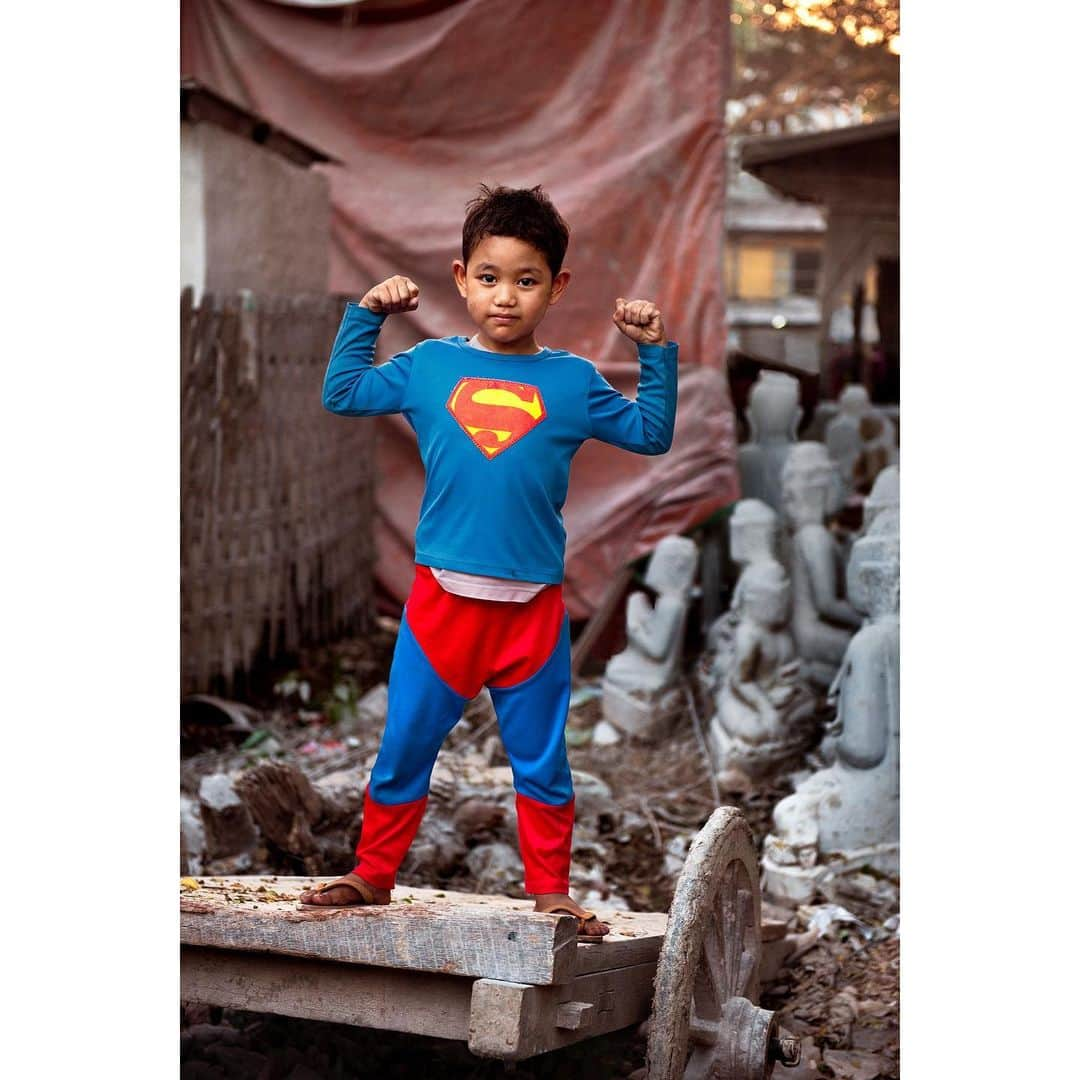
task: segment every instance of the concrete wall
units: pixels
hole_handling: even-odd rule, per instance
[[[206,268],[204,196],[203,190],[201,145],[198,135],[199,126],[182,121],[180,136],[181,158],[181,289],[189,285],[194,288],[196,304],[205,290]]]
[[[211,124],[181,122],[182,187],[181,202],[182,226],[182,286],[192,283],[198,296],[205,290],[227,293],[246,288],[265,294],[325,293],[328,289],[330,229],[329,181],[321,174],[298,165],[257,144]]]

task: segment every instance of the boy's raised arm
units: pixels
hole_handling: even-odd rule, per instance
[[[629,400],[612,387],[597,370],[593,370],[589,384],[587,405],[592,436],[628,451],[656,456],[669,451],[672,442],[677,401],[677,343],[667,341],[660,312],[656,305],[644,300],[627,301],[621,298],[617,301],[613,320],[623,334],[636,343],[641,367],[636,401]]]
[[[370,416],[403,411],[413,358],[412,350],[397,354],[385,363],[375,366],[373,362],[376,341],[383,322],[388,314],[414,309],[418,306],[419,288],[407,278],[396,276],[373,287],[358,304],[348,304],[333,346],[323,385],[322,402],[326,409],[341,416]]]

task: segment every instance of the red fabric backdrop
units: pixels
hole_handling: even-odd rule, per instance
[[[661,306],[670,337],[681,345],[679,406],[674,448],[659,459],[642,457],[589,441],[575,459],[564,517],[568,533],[565,596],[572,618],[588,616],[620,563],[649,551],[663,534],[685,529],[738,496],[734,420],[724,370],[723,218],[725,166],[722,120],[728,66],[727,6],[698,0],[611,0],[573,4],[554,0],[466,0],[397,20],[353,23],[320,11],[253,0],[182,0],[181,70],[343,162],[326,167],[334,209],[330,290],[358,296],[391,273],[407,273],[423,290],[418,312],[388,320],[380,342],[380,358],[425,338],[473,332],[449,271],[459,254],[464,207],[480,182],[545,187],[570,225],[570,289],[542,326],[544,342],[586,355],[623,394],[635,395],[637,368],[633,348],[613,327],[610,316],[616,296],[651,298]],[[413,433],[400,417],[379,418],[377,502],[378,580],[403,602],[412,578],[412,542],[424,479]]]

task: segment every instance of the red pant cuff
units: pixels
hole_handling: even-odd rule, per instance
[[[352,872],[373,886],[384,889],[391,890],[395,887],[395,881],[396,875],[382,872],[369,866],[360,861]]]
[[[524,885],[524,891],[531,896],[543,893],[551,893],[563,895],[569,895],[569,881],[556,879],[532,879],[526,878]]]

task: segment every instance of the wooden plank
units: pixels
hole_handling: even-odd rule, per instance
[[[667,913],[608,911],[597,909],[598,917],[609,925],[611,932],[601,943],[580,944],[577,951],[576,973],[580,975],[650,963],[654,968],[658,959],[668,919]]]
[[[509,1061],[521,1060],[644,1021],[650,1012],[653,990],[654,962],[580,976],[567,986],[535,986],[480,978],[473,984],[468,1043],[470,1051],[478,1056]]]
[[[546,984],[566,982],[575,975],[576,920],[568,916],[541,915],[528,910],[514,910],[513,901],[494,902],[484,897],[419,895],[421,890],[397,890],[397,902],[382,907],[356,906],[332,911],[297,905],[298,892],[328,878],[201,878],[199,888],[181,890],[181,940],[182,944],[245,951],[257,951],[351,963]]]
[[[194,916],[209,906],[219,918],[223,910],[232,909],[237,918],[257,914],[256,920],[242,925],[241,932],[247,948],[278,951],[279,932],[275,924],[298,913],[310,913],[312,909],[297,907],[296,900],[300,892],[328,878],[266,877],[198,878],[202,886],[196,890],[181,889],[181,932],[195,931]],[[595,944],[576,944],[576,937],[559,937],[561,953],[569,954],[556,970],[557,977],[543,981],[562,982],[573,976],[657,961],[667,921],[667,914],[601,910],[597,913],[613,930],[603,942]],[[491,911],[499,911],[510,917],[527,919],[530,924],[564,924],[564,929],[576,929],[574,921],[565,916],[535,915],[532,900],[400,886],[393,892],[393,903],[386,908],[365,910],[382,916],[395,911],[408,920],[410,910],[438,911],[452,920],[459,909],[486,918]],[[532,982],[522,971],[515,971],[509,981]],[[315,911],[314,916],[325,918],[333,913]],[[392,958],[387,966],[407,966]],[[222,938],[219,947],[233,947]],[[202,935],[211,932],[205,927],[196,931]],[[361,957],[357,962],[374,963]]]
[[[367,911],[361,918],[389,918],[392,913],[394,930],[378,935],[376,941],[393,943],[396,932],[403,936],[435,915],[440,925],[452,925],[460,911],[469,926],[498,914],[498,925],[511,927],[511,920],[521,920],[526,926],[558,926],[558,961],[552,960],[551,977],[535,979],[526,976],[526,969],[510,963],[520,947],[520,940],[513,941],[513,953],[506,953],[507,941],[497,943],[504,956],[499,975],[484,974],[480,976],[524,983],[562,983],[576,976],[657,962],[668,921],[668,914],[598,909],[598,916],[612,928],[604,942],[580,945],[566,932],[576,928],[570,917],[534,914],[532,900],[400,886],[393,891],[393,902],[388,907],[339,913],[348,917]],[[306,916],[313,915],[316,921],[328,919],[336,913],[297,907],[298,893],[328,878],[266,877],[199,878],[200,889],[181,889],[181,934],[197,934],[203,939],[212,932],[217,940],[190,941],[194,944],[285,952],[278,944],[284,940],[305,951],[291,953],[372,964],[376,961],[357,954],[354,959],[336,955],[322,938],[336,936],[337,930],[320,933]],[[783,937],[784,925],[770,908],[762,921],[763,943]],[[401,955],[383,953],[385,966],[405,968],[418,949],[409,948]],[[351,932],[350,944],[336,944],[332,949],[365,948],[366,937]],[[478,975],[482,961],[475,957],[470,970],[458,973]],[[279,928],[299,916],[302,933],[294,920],[288,932]],[[206,925],[206,915],[213,915],[214,927]],[[230,917],[228,928],[220,921],[225,913]],[[230,944],[235,932],[241,944]]]
[[[181,950],[181,1000],[189,1002],[452,1039],[467,1041],[472,981],[449,975],[404,971],[335,962],[184,946]]]

